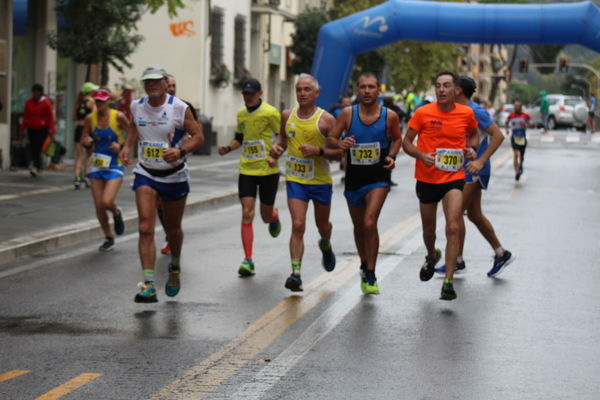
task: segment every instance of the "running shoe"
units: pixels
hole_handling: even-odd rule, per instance
[[[285,287],[293,292],[299,292],[303,291],[302,282],[300,275],[297,275],[292,273],[286,280],[285,285]]]
[[[114,222],[114,226],[115,232],[117,235],[121,235],[124,233],[125,227],[122,214],[122,210],[119,208],[117,208],[117,213],[113,213]]]
[[[509,250],[505,250],[503,256],[494,256],[494,262],[492,268],[487,273],[487,277],[494,277],[500,274],[516,257],[513,256]]]
[[[104,252],[108,252],[113,250],[114,248],[114,238],[109,238],[107,237],[103,243],[99,248],[99,251]]]
[[[252,260],[247,258],[245,258],[238,270],[238,274],[242,277],[247,277],[255,275],[255,268]]]
[[[435,255],[433,259],[431,259],[426,255],[425,262],[420,271],[420,281],[426,281],[430,280],[433,276],[435,272],[435,266],[441,258],[441,249],[435,249]]]
[[[380,292],[376,278],[371,278],[373,279],[366,278],[368,279],[361,280],[361,289],[364,294],[374,294],[372,295],[380,294]]]
[[[81,178],[86,188],[90,188],[91,184],[88,178],[84,177]]]
[[[465,271],[466,265],[464,261],[460,262],[457,262],[456,266],[455,273],[461,273]],[[446,272],[445,264],[440,267],[436,268],[435,267],[435,272],[439,274],[445,274]]]
[[[320,249],[322,253],[322,265],[324,269],[328,272],[332,272],[335,268],[336,264],[336,259],[335,255],[332,250],[331,244],[327,241],[321,238],[318,243]]]
[[[171,253],[171,251],[170,246],[168,242],[166,242],[163,248],[160,250],[161,254],[168,255],[172,254]]]
[[[179,292],[181,287],[180,280],[180,274],[181,272],[180,267],[174,267],[170,262],[168,268],[169,273],[169,277],[166,284],[165,288],[165,292],[167,296],[171,297],[175,297]]]
[[[269,227],[268,227],[270,235],[275,238],[276,237],[280,234],[281,230],[281,223],[279,217],[276,223],[269,223]]]
[[[76,177],[73,182],[75,190],[79,190],[83,182],[83,181],[81,177]]]
[[[521,176],[523,172],[523,168],[521,166],[517,172],[516,172],[515,176],[515,180],[518,181],[519,181]]]
[[[38,176],[38,173],[36,169],[33,166],[29,168],[30,175],[35,178],[36,177]]]
[[[136,295],[134,301],[137,303],[153,303],[158,302],[154,282],[150,281],[145,281],[147,282],[142,282],[138,283],[139,292]]]
[[[440,299],[443,300],[449,300],[447,301],[453,300],[457,298],[457,295],[454,289],[452,280],[449,280],[445,279],[441,291]]]

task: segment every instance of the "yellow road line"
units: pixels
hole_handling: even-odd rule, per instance
[[[58,399],[68,394],[74,390],[103,375],[102,374],[94,373],[84,373],[57,387],[53,389],[45,394],[41,396],[36,398],[35,400],[53,400]]]
[[[332,273],[323,273],[306,285],[302,296],[294,295],[287,298],[250,325],[244,332],[167,386],[154,396],[151,400],[165,400],[169,399],[188,400],[198,400],[212,392],[224,381],[263,351],[288,328],[316,306],[353,278],[357,277],[359,257],[351,257],[343,260]],[[380,251],[384,251],[403,239],[420,226],[420,215],[416,214],[400,223],[382,235],[380,241]]]
[[[2,382],[31,372],[30,370],[13,370],[2,374],[0,374],[0,382]]]

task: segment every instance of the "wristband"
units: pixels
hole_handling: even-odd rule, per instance
[[[321,146],[321,148],[319,148],[319,156],[323,156],[324,154],[324,150]]]
[[[181,148],[179,149],[180,151],[180,156],[179,158],[181,159],[185,157],[187,153],[185,149]]]
[[[395,162],[397,155],[394,155],[388,154],[388,157],[392,158]]]

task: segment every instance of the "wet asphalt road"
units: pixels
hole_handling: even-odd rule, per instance
[[[600,144],[563,142],[564,131],[553,144],[530,140],[523,178],[516,184],[505,145],[494,158],[501,162],[484,197],[484,208],[504,245],[518,257],[498,279],[487,278],[492,252],[472,224],[467,222],[466,273],[455,283],[459,298],[451,303],[438,300],[441,278],[421,283],[417,274],[424,257],[411,162],[403,157],[393,179],[400,184],[391,192],[381,217],[382,252],[378,265],[381,296],[365,297],[360,294],[351,225],[339,183],[335,188],[332,217],[338,268],[334,274],[325,274],[320,266],[316,229],[311,217],[307,226],[303,276],[306,292],[294,297],[282,286],[289,271],[288,242],[290,227],[284,191],[277,198],[284,224],[281,236],[273,240],[263,225],[255,222],[255,258],[258,274],[250,279],[238,279],[236,271],[242,256],[239,234],[239,206],[217,208],[185,220],[186,239],[183,256],[184,286],[180,295],[172,300],[163,295],[167,257],[159,256],[159,304],[141,305],[132,302],[140,276],[136,235],[128,231],[111,254],[98,254],[95,242],[35,259],[35,268],[0,279],[0,399],[35,399],[54,390],[66,399],[229,398],[301,399],[312,398],[355,399],[367,397],[389,399],[597,399],[600,392],[600,317],[600,273],[596,265],[600,252],[597,242],[600,219]],[[79,376],[80,387],[68,389],[60,386]],[[30,371],[7,380],[5,373],[17,370]],[[443,249],[443,223],[439,219],[438,240]]]

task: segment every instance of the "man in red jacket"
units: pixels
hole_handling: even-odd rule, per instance
[[[32,97],[26,101],[25,106],[23,120],[19,129],[23,132],[27,127],[27,131],[30,144],[31,158],[33,165],[30,165],[30,173],[34,178],[40,173],[42,168],[41,155],[43,145],[50,132],[53,136],[56,132],[53,105],[47,97],[43,95],[43,86],[39,84],[34,84],[32,88]]]

